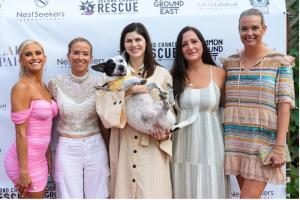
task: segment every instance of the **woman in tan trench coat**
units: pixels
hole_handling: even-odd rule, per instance
[[[111,183],[110,198],[172,198],[171,179],[170,174],[169,163],[172,153],[172,148],[169,131],[156,131],[151,135],[145,134],[138,131],[127,124],[123,129],[112,128],[111,132],[109,149],[110,150]],[[149,81],[157,82],[166,90],[167,83],[172,84],[172,78],[168,71],[159,65],[155,60],[152,53],[152,47],[149,35],[143,24],[139,23],[131,23],[124,28],[121,35],[120,44],[120,52],[125,51],[125,57],[131,68],[131,75],[139,77],[145,78]],[[147,93],[146,87],[142,85],[137,85],[126,92],[126,98],[135,93]],[[153,92],[152,96],[157,99],[158,95]]]

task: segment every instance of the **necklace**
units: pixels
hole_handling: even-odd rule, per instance
[[[210,79],[209,84],[212,80],[212,67],[214,66],[210,65],[207,67],[209,67]],[[190,81],[192,80],[188,78],[187,81],[187,85],[188,87],[192,87],[195,85]],[[195,74],[194,72],[193,74]]]

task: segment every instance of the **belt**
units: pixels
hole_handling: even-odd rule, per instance
[[[98,132],[93,132],[91,133],[90,133],[82,135],[76,135],[63,133],[59,133],[60,138],[61,137],[72,138],[84,138],[92,136],[98,134]]]

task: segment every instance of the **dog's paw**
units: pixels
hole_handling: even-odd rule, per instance
[[[139,85],[143,85],[147,83],[147,81],[148,80],[144,79],[140,81]]]
[[[93,87],[97,90],[99,90],[103,87],[99,86],[95,86]]]

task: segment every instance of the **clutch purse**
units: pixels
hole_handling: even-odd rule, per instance
[[[271,157],[271,153],[274,145],[271,146],[263,145],[261,147],[260,145],[259,152],[259,157],[263,165],[267,165],[272,164]],[[291,159],[287,145],[285,145],[284,150],[284,158],[285,162],[291,162]]]

